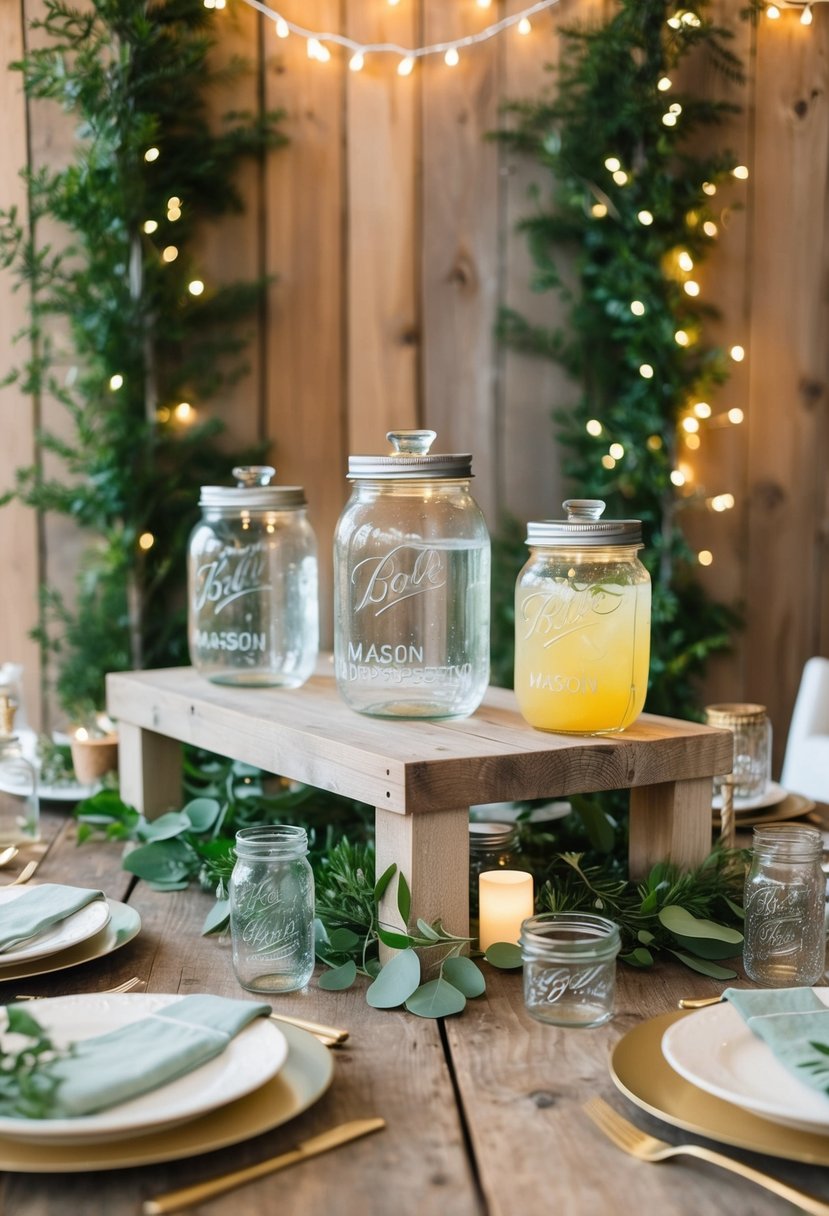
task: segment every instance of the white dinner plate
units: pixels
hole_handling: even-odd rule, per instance
[[[746,812],[776,805],[785,799],[788,792],[779,783],[771,781],[768,785],[764,794],[749,798],[743,798],[735,797],[733,801],[735,813]],[[719,810],[722,806],[722,795],[716,795],[712,801],[713,807]]]
[[[59,784],[38,783],[37,791],[40,799],[44,801],[57,802],[67,802],[76,803],[90,797],[102,788],[100,783],[91,785],[83,785],[74,781],[70,781]]]
[[[704,1091],[769,1120],[809,1132],[829,1133],[829,1098],[795,1077],[774,1055],[768,1045],[752,1033],[736,1009],[728,1001],[702,1009],[670,1026],[662,1038],[662,1051],[669,1064],[683,1077]],[[829,988],[813,989],[823,1004],[829,1005]]]
[[[33,1119],[0,1117],[0,1138],[50,1145],[96,1144],[157,1131],[195,1118],[252,1092],[274,1077],[288,1057],[287,1039],[275,1022],[259,1016],[232,1039],[221,1054],[183,1076],[134,1099],[90,1115],[58,1119]],[[49,1033],[57,1047],[117,1029],[182,999],[180,994],[86,994],[40,1000],[31,1012]]]
[[[89,962],[112,953],[135,938],[141,929],[141,918],[132,906],[113,900],[107,900],[110,912],[110,918],[104,927],[96,934],[73,946],[38,959],[26,960],[0,967],[0,985],[9,985],[21,979],[48,975]],[[12,1000],[12,995],[1,999]],[[20,990],[15,988],[14,996]]]
[[[99,932],[109,920],[110,910],[106,899],[98,898],[56,924],[10,949],[0,952],[0,981],[4,966],[16,965],[21,962],[44,957],[83,941]],[[0,910],[6,904],[22,897],[35,888],[23,886],[0,889]]]

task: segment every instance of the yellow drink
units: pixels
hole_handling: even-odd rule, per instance
[[[535,578],[516,589],[516,631],[515,690],[521,714],[532,726],[549,731],[586,734],[624,730],[640,713],[646,698],[649,663],[651,599],[648,581],[579,583],[565,578]]]

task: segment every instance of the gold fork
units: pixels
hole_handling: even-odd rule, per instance
[[[115,994],[128,992],[143,982],[140,978],[134,976],[129,979],[114,987],[107,989],[101,990],[93,995],[106,994]],[[45,998],[29,994],[17,994],[13,999],[18,1002],[39,1000]]]
[[[25,868],[6,886],[12,886],[25,884],[32,876],[38,867],[39,862],[35,859],[26,864]]]
[[[619,1114],[600,1098],[593,1098],[584,1107],[584,1111],[606,1136],[620,1148],[638,1159],[649,1162],[661,1162],[675,1156],[687,1155],[715,1164],[756,1184],[787,1200],[812,1216],[829,1216],[829,1204],[805,1193],[726,1155],[696,1144],[672,1145],[644,1132]]]

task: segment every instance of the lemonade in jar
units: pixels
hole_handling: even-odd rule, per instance
[[[651,592],[649,575],[637,556],[642,546],[640,520],[601,520],[605,504],[599,500],[569,500],[564,503],[567,519],[529,522],[527,540],[531,555],[518,577],[515,598],[515,692],[522,715],[534,728],[563,733],[591,734],[623,731],[641,713],[647,690],[650,644]]]

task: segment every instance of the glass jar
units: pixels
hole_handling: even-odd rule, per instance
[[[229,885],[231,940],[234,971],[242,987],[252,992],[281,993],[303,988],[308,982],[314,970],[314,878],[307,856],[308,844],[306,830],[295,825],[245,827],[236,834],[236,860]]]
[[[189,644],[192,665],[211,681],[223,684],[297,687],[306,681],[315,667],[319,641],[316,540],[306,514],[306,501],[303,488],[270,486],[274,468],[253,466],[233,469],[237,487],[203,486],[200,498],[203,518],[191,533],[188,566]]]
[[[530,1015],[540,1021],[560,1026],[591,1027],[602,1025],[613,1016],[616,958],[620,949],[619,926],[606,918],[584,913],[548,913],[531,917],[522,924],[521,941],[525,1005]]]
[[[705,717],[708,725],[730,729],[734,734],[734,754],[732,775],[734,779],[734,798],[740,800],[747,800],[764,796],[771,780],[772,728],[764,706],[753,704],[726,703],[705,707]],[[722,778],[714,777],[714,795],[721,796]]]
[[[0,847],[18,845],[39,839],[39,802],[37,790],[37,775],[33,764],[24,756],[19,738],[12,731],[15,707],[7,689],[0,693]]]
[[[479,887],[478,880],[481,873],[498,869],[514,869],[518,835],[515,824],[509,823],[478,821],[469,823],[469,892],[470,918],[477,919],[479,910]]]
[[[483,698],[489,679],[490,541],[483,515],[470,493],[471,456],[430,454],[434,431],[400,431],[387,434],[394,453],[386,456],[351,456],[348,463],[353,492],[338,522],[335,537],[335,671],[339,689],[346,702],[356,711],[381,717],[434,718],[464,717],[474,712]]]
[[[826,942],[825,916],[826,878],[821,868],[822,834],[818,829],[800,825],[772,825],[754,828],[751,866],[746,877],[744,905],[745,913],[743,963],[748,977],[770,987],[809,986],[819,983],[824,975]]]
[[[642,547],[640,520],[606,521],[599,519],[606,504],[599,500],[569,500],[564,503],[567,520],[528,522],[530,557],[518,576],[515,597],[515,691],[521,715],[535,728],[563,733],[588,734],[622,731],[640,714],[646,698],[650,651],[651,590],[649,574],[636,555]]]

